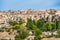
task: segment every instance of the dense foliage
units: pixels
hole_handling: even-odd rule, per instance
[[[53,34],[49,36],[50,35],[46,36],[47,38],[50,37],[55,37],[53,36],[58,37],[60,37],[60,30],[59,32],[60,28],[60,19],[59,21],[55,20],[57,21],[45,21],[43,18],[36,21],[28,18],[27,21],[28,22],[26,22],[22,19],[19,21],[10,21],[9,24],[13,27],[9,28],[6,29],[6,28],[2,28],[3,29],[3,30],[1,30],[0,31],[2,31],[5,29],[8,31],[9,33],[10,31],[10,29],[16,30],[17,32],[17,34],[15,38],[17,39],[15,40],[23,40],[27,37],[29,36],[29,32],[32,31],[34,32],[32,32],[34,36],[35,34],[35,40],[40,40],[40,39],[45,37],[41,37],[43,31],[44,32],[48,32],[48,31],[53,33],[55,31],[59,31],[57,33],[59,34],[57,35],[53,35]],[[25,22],[26,24],[25,26]]]

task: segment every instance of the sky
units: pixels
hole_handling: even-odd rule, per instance
[[[39,10],[54,9],[60,9],[60,0],[0,0],[0,10],[4,11],[9,10],[22,10],[20,9],[26,10],[30,8],[32,9]]]

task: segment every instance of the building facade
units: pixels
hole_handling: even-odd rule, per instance
[[[35,10],[30,9],[26,10],[16,10],[18,11],[14,10],[16,11],[12,10],[1,12],[0,13],[0,25],[5,24],[9,24],[7,23],[11,20],[15,20],[13,21],[17,20],[15,21],[20,21],[20,17],[21,18],[26,21],[27,21],[27,18],[31,18],[33,20],[37,20],[43,18],[46,20],[51,21],[58,20],[58,17],[60,20],[60,10],[48,9],[50,10]]]

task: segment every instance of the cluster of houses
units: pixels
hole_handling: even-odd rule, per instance
[[[50,10],[35,10],[30,9],[26,10],[19,10],[15,11],[17,10],[12,10],[0,12],[0,27],[10,26],[8,25],[10,24],[8,24],[10,20],[20,21],[20,17],[21,18],[26,21],[27,21],[27,18],[31,18],[33,20],[37,20],[43,18],[46,20],[52,21],[57,20],[58,20],[59,17],[60,19],[60,10],[48,9]]]

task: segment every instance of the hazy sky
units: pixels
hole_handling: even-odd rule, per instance
[[[40,9],[60,9],[60,0],[0,0],[0,10],[14,10],[25,9],[23,10],[28,9],[30,8],[39,10]]]

